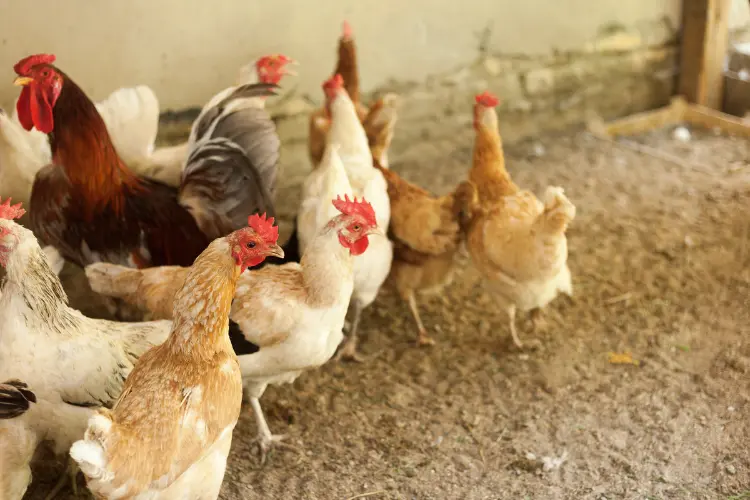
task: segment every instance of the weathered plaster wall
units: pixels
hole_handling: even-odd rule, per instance
[[[234,81],[238,67],[263,53],[281,52],[300,60],[299,77],[288,82],[281,112],[289,117],[280,124],[290,140],[304,139],[303,118],[291,116],[321,102],[320,82],[329,75],[334,63],[336,41],[342,18],[353,23],[359,46],[363,89],[367,92],[398,91],[403,97],[401,118],[425,121],[455,117],[457,124],[468,121],[472,94],[489,87],[504,99],[500,112],[515,124],[507,133],[508,139],[533,133],[540,125],[554,128],[581,121],[587,112],[594,111],[612,117],[664,104],[672,92],[676,74],[680,0],[567,0],[559,3],[548,0],[509,1],[465,0],[459,2],[443,0],[330,0],[312,3],[301,0],[278,0],[273,2],[174,0],[132,0],[128,2],[73,0],[37,0],[33,3],[0,0],[0,105],[11,106],[19,90],[11,85],[12,65],[23,56],[40,51],[56,53],[59,64],[96,100],[118,87],[143,83],[155,89],[164,110],[200,106],[214,93]],[[733,0],[732,29],[739,34],[748,24],[750,13],[746,0]]]

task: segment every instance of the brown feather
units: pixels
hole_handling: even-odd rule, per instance
[[[103,441],[109,471],[113,472],[112,487],[117,488],[127,484],[127,492],[131,495],[149,488],[164,489],[199,459],[224,431],[231,431],[239,416],[242,396],[242,381],[238,363],[227,334],[228,316],[240,269],[230,255],[226,240],[220,239],[211,244],[198,258],[188,274],[184,285],[175,298],[173,331],[165,342],[144,354],[127,379],[123,392],[111,412],[101,412],[112,421],[111,429],[97,436],[90,426],[86,438]]]
[[[54,128],[49,137],[54,162],[38,172],[32,187],[30,216],[32,228],[44,243],[56,247],[65,258],[83,266],[101,260],[129,265],[134,262],[143,265],[190,265],[209,242],[186,210],[178,204],[176,190],[163,184],[138,177],[129,170],[118,156],[105,125],[94,104],[73,81],[55,68],[65,79],[53,112]]]

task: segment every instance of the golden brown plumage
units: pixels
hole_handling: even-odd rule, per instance
[[[238,278],[245,267],[258,264],[267,255],[284,255],[275,244],[278,233],[274,237],[245,228],[211,243],[188,271],[184,285],[174,298],[173,327],[168,339],[142,356],[126,381],[123,391],[112,410],[103,410],[91,419],[84,440],[76,442],[71,449],[71,454],[87,477],[89,488],[100,498],[217,498],[231,442],[232,431],[238,420],[242,397],[242,379],[237,359],[228,336],[228,318]]]
[[[575,207],[565,196],[561,187],[547,187],[543,204],[529,191],[519,189],[512,181],[505,167],[495,108],[498,100],[488,92],[477,97],[474,123],[476,134],[473,164],[468,177],[478,184],[479,205],[468,227],[466,244],[474,266],[485,276],[509,315],[511,334],[516,345],[521,346],[515,327],[515,312],[524,312],[544,307],[561,292],[572,295],[572,285],[570,271],[567,266],[567,242],[565,234],[568,223],[575,217]]]
[[[476,200],[476,187],[469,181],[464,181],[450,194],[440,197],[435,197],[425,190],[403,179],[394,172],[383,168],[375,161],[375,166],[382,172],[388,184],[388,193],[391,205],[390,237],[394,242],[394,258],[391,270],[391,276],[402,299],[408,303],[418,327],[418,344],[434,344],[423,325],[416,304],[415,292],[437,291],[450,282],[456,254],[464,237],[464,226],[471,217]]]

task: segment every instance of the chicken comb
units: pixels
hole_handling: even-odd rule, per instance
[[[262,213],[264,215],[254,214],[248,217],[248,225],[267,243],[274,244],[278,241],[279,232],[278,227],[274,225],[274,217],[267,218],[266,213]]]
[[[355,196],[353,201],[349,199],[347,194],[342,201],[340,194],[336,199],[332,201],[334,207],[344,214],[349,216],[356,215],[362,216],[370,226],[376,226],[377,224],[376,216],[372,205],[363,198],[359,202]]]
[[[332,77],[324,82],[322,86],[323,90],[331,90],[343,88],[344,82],[343,77],[339,74],[337,74]]]
[[[486,107],[496,107],[499,103],[499,99],[493,94],[488,91],[486,91],[481,94],[478,94],[475,98],[476,104]]]
[[[17,219],[24,215],[26,212],[22,207],[22,202],[15,205],[11,205],[11,198],[8,198],[4,203],[0,204],[0,219],[5,219],[10,220]]]
[[[350,40],[352,37],[353,33],[352,28],[349,22],[345,20],[344,22],[343,20],[342,31],[342,39],[346,40]]]
[[[14,71],[20,76],[26,76],[34,66],[40,64],[51,64],[55,62],[57,56],[50,54],[36,54],[24,58],[14,65]]]

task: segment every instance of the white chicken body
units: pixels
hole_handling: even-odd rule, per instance
[[[0,435],[7,426],[22,425],[39,440],[52,440],[56,454],[64,453],[76,439],[80,439],[85,431],[87,421],[97,407],[111,405],[118,396],[125,380],[138,356],[153,344],[162,342],[168,335],[171,322],[121,323],[91,319],[68,307],[67,298],[58,278],[50,267],[47,257],[30,231],[11,221],[1,219],[0,228],[10,230],[0,238],[0,257],[5,256],[7,276],[0,300],[0,377],[23,379],[34,391],[38,402],[17,419],[0,421]]]
[[[331,117],[331,127],[328,134],[328,143],[338,145],[340,156],[354,195],[359,198],[364,197],[373,207],[378,225],[387,234],[390,218],[390,202],[387,189],[387,183],[381,172],[374,168],[371,154],[366,134],[357,116],[355,106],[345,91],[342,88],[330,103]],[[354,266],[354,286],[352,298],[355,314],[352,325],[350,350],[356,347],[356,332],[361,311],[373,302],[390,271],[393,257],[393,244],[386,238],[370,238],[370,245],[367,252],[356,260]],[[352,351],[346,355],[353,355]]]

